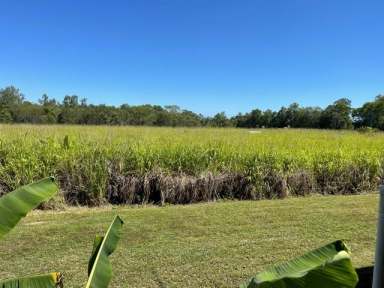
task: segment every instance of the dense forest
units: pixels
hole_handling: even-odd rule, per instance
[[[224,112],[218,113],[212,117],[206,117],[188,110],[184,110],[175,105],[166,106],[150,105],[143,105],[133,106],[126,104],[120,106],[98,105],[88,104],[85,98],[81,99],[76,95],[66,95],[61,102],[49,97],[45,94],[41,96],[37,104],[27,101],[19,89],[11,86],[0,89],[0,123],[63,124],[102,125],[136,125],[159,126],[179,126],[246,127],[250,128],[265,127],[273,127],[280,128],[284,127],[303,128],[348,129],[367,127],[384,130],[384,95],[378,95],[373,101],[365,103],[362,107],[352,108],[350,100],[345,98],[340,99],[329,105],[324,109],[317,107],[302,107],[298,104],[294,103],[277,111],[255,109],[248,113],[237,115],[233,117],[227,117]]]

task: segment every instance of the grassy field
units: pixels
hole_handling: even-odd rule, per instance
[[[67,203],[97,205],[104,202],[119,203],[189,203],[213,200],[218,198],[241,199],[260,199],[281,198],[288,195],[327,194],[353,194],[373,190],[383,177],[384,149],[384,133],[363,134],[351,131],[335,131],[280,129],[263,129],[253,133],[245,129],[173,128],[133,127],[0,125],[0,195],[19,186],[50,175],[55,175],[60,183],[61,189]]]
[[[65,272],[66,287],[83,287],[86,280],[87,263],[92,247],[94,234],[104,233],[113,217],[117,213],[125,220],[124,233],[118,248],[111,258],[114,269],[114,277],[111,287],[236,287],[243,281],[268,265],[285,260],[337,239],[344,239],[350,246],[355,266],[371,265],[373,258],[376,223],[377,194],[349,196],[319,196],[278,200],[248,201],[233,201],[182,206],[113,208],[70,208],[64,212],[44,211],[35,211],[21,222],[0,244],[0,278],[58,270]]]

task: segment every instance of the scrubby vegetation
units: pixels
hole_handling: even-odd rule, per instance
[[[326,194],[353,194],[374,190],[383,177],[384,149],[384,135],[380,133],[365,133],[341,131],[278,129],[251,131],[240,129],[184,128],[116,127],[106,127],[2,125],[0,129],[0,195],[20,186],[49,175],[55,175],[60,183],[61,197],[69,204],[97,205],[104,202],[133,204],[140,203],[189,203],[221,199],[246,199],[283,198],[290,195],[297,196],[315,193]]]

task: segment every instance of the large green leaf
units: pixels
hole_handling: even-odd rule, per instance
[[[0,198],[0,238],[10,231],[29,211],[35,208],[40,204],[53,196],[57,192],[58,188],[54,181],[53,176],[19,188],[12,192],[11,192]]]
[[[89,271],[89,276],[86,288],[107,288],[112,276],[112,268],[108,258],[109,255],[113,253],[116,248],[118,242],[120,238],[121,230],[123,222],[119,216],[116,216],[104,237],[96,236],[92,253],[90,258],[88,267]]]
[[[104,240],[104,238],[103,236],[99,236],[97,235],[94,240],[93,250],[92,251],[91,256],[89,260],[88,267],[88,277],[89,277],[92,271],[93,266],[99,251],[103,240]]]
[[[13,279],[2,281],[0,281],[0,288],[51,288],[62,287],[62,278],[60,273],[50,273],[50,274],[34,276],[20,278],[18,279]]]
[[[358,277],[352,265],[348,249],[342,241],[336,241],[290,261],[272,267],[258,274],[247,282],[240,286],[242,288],[323,288],[354,288],[358,281]]]

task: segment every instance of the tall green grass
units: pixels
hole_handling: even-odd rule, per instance
[[[253,199],[283,197],[290,195],[303,195],[311,193],[334,194],[347,194],[374,190],[383,177],[384,151],[384,133],[363,134],[351,131],[298,130],[290,129],[265,129],[258,133],[251,133],[247,130],[237,129],[128,127],[0,125],[0,194],[10,191],[19,186],[53,174],[59,179],[66,202],[95,205],[112,199],[128,203],[148,201],[153,202],[178,202],[182,193],[190,193],[183,198],[183,203],[200,200],[213,200],[220,197]],[[206,197],[193,195],[195,190],[200,194],[209,193],[213,195]],[[240,185],[244,191],[235,190]],[[121,192],[128,195],[120,197]]]

